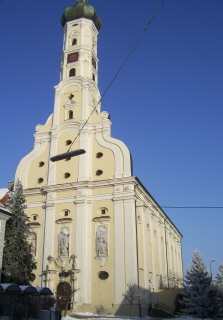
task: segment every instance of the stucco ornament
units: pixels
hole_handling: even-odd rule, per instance
[[[40,124],[38,124],[35,129],[36,129],[36,132],[38,132],[42,129],[42,125]]]
[[[100,266],[103,266],[108,257],[108,231],[106,227],[105,226],[101,226],[97,229],[96,236],[96,256],[95,258],[100,262]]]
[[[110,117],[109,113],[107,111],[103,111],[101,114],[101,118],[104,120],[111,118]]]
[[[65,227],[61,229],[59,234],[58,237],[58,256],[63,257],[68,257],[69,255],[69,232],[68,228]]]

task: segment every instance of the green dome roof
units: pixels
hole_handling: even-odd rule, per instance
[[[61,18],[61,23],[63,27],[66,23],[66,22],[74,20],[81,18],[84,18],[89,19],[93,21],[97,30],[99,30],[101,26],[101,22],[99,17],[96,11],[93,6],[88,4],[88,0],[77,0],[76,5],[68,7],[65,9],[64,13]]]

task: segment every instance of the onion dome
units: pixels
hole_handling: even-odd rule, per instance
[[[61,23],[63,27],[66,23],[66,22],[74,20],[81,18],[84,18],[89,19],[93,21],[96,28],[99,30],[101,26],[101,22],[99,17],[94,7],[93,6],[88,4],[88,0],[77,0],[76,5],[68,7],[65,9],[64,13],[61,18]]]

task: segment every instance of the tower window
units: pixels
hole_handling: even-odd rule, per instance
[[[76,75],[76,70],[77,69],[74,68],[70,69],[69,73],[69,77],[72,77]]]
[[[69,119],[73,119],[73,111],[71,109],[68,114],[69,115]]]
[[[101,158],[103,155],[103,153],[99,152],[96,154],[96,158]]]
[[[64,216],[69,216],[69,210],[65,210],[64,212]]]
[[[108,209],[104,207],[102,207],[97,210],[97,214],[102,215],[106,215],[104,214],[108,213]]]
[[[45,180],[42,178],[38,178],[37,182],[38,180],[38,183],[41,183]]]
[[[101,170],[97,170],[96,173],[97,176],[99,176],[103,174],[103,171]]]
[[[75,37],[72,41],[72,45],[76,45],[77,43],[77,39]]]
[[[94,82],[95,80],[95,75],[93,73],[92,78]]]
[[[33,221],[37,221],[38,219],[38,215],[34,214],[36,215],[32,215],[32,219]]]
[[[70,216],[70,210],[66,209],[65,209],[61,211],[60,214],[62,217],[66,217]]]
[[[73,142],[71,140],[67,140],[66,143],[66,145],[69,145]]]
[[[64,179],[65,177],[66,179],[70,177],[70,173],[66,172],[64,175]]]
[[[39,167],[45,166],[43,165],[46,164],[42,161],[40,162],[39,163]]]

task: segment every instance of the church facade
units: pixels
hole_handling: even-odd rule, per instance
[[[143,185],[138,178],[132,175],[131,155],[125,144],[111,136],[111,124],[109,113],[101,110],[98,77],[97,39],[101,23],[95,9],[84,0],[77,0],[77,4],[66,9],[61,20],[64,30],[63,52],[61,56],[60,83],[55,87],[55,96],[54,111],[44,125],[37,125],[36,129],[34,149],[20,161],[16,173],[16,178],[22,181],[27,202],[26,212],[29,217],[32,230],[30,240],[33,244],[33,253],[37,262],[36,278],[33,286],[47,286],[56,292],[65,282],[73,290],[78,289],[71,298],[71,309],[84,312],[95,312],[98,305],[108,308],[110,313],[125,313],[126,302],[123,296],[128,284],[137,284],[147,291],[141,302],[145,310],[151,302],[151,293],[163,286],[168,287],[169,275],[173,273],[182,278],[181,234]],[[72,157],[56,162],[49,161],[52,156],[64,153],[68,150],[84,149],[87,153]]]

